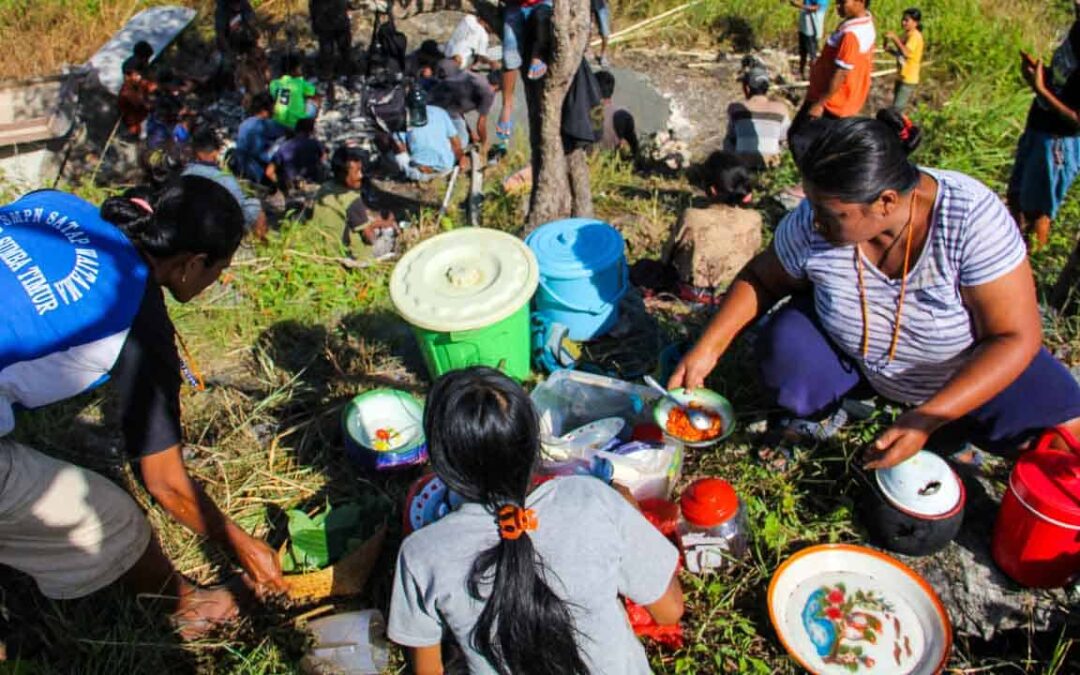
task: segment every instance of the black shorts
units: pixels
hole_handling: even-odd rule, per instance
[[[799,32],[798,46],[800,59],[804,57],[813,60],[817,58],[818,44],[818,37],[809,35]]]

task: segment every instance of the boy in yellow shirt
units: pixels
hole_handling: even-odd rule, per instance
[[[893,32],[886,33],[886,49],[896,56],[899,69],[899,73],[895,86],[893,108],[902,112],[910,100],[919,81],[924,49],[924,41],[921,31],[921,11],[916,8],[907,8],[902,15],[901,26],[904,32],[903,40]]]

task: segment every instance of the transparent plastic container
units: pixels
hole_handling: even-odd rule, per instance
[[[749,531],[744,507],[730,484],[718,478],[709,478],[696,481],[685,490],[680,499],[681,516],[678,529],[679,541],[687,570],[692,573],[701,573],[722,568],[745,556],[747,552]]]
[[[315,644],[303,658],[300,665],[304,673],[311,675],[377,675],[389,666],[389,645],[385,637],[385,622],[380,611],[375,608],[334,615],[312,621],[307,625],[314,637]]]

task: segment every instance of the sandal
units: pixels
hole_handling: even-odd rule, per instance
[[[534,60],[530,65],[528,70],[527,77],[530,80],[537,80],[543,78],[547,71],[547,64],[540,60]]]
[[[514,124],[512,120],[502,122],[496,122],[496,136],[497,140],[504,143],[510,140],[513,132],[513,128]]]

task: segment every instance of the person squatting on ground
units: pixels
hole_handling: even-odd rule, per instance
[[[137,464],[147,491],[173,519],[231,551],[252,580],[263,589],[284,590],[277,553],[227,518],[185,470],[179,396],[185,376],[195,385],[201,384],[194,363],[179,356],[162,288],[183,304],[209,287],[228,265],[244,234],[244,213],[228,188],[202,177],[182,177],[155,199],[147,189],[135,188],[96,207],[73,195],[51,190],[33,192],[0,210],[5,237],[0,288],[6,298],[4,322],[0,323],[0,436],[13,431],[17,408],[34,409],[81,394],[111,378],[111,392],[118,399],[126,455]],[[225,590],[200,589],[178,573],[164,555],[143,512],[126,492],[96,473],[53,458],[6,438],[0,438],[0,562],[29,574],[46,597],[58,599],[83,597],[120,580],[137,592],[168,598],[182,636],[193,637],[237,613],[233,596]],[[33,267],[13,263],[33,259]]]
[[[863,109],[870,90],[876,34],[873,18],[868,11],[870,0],[837,0],[837,12],[843,20],[827,40],[820,56],[814,62],[811,70],[807,95],[791,126],[789,137],[789,145],[796,159],[811,142],[835,120],[856,115]]]
[[[394,252],[398,228],[390,213],[381,213],[372,219],[363,198],[363,170],[364,156],[357,147],[341,146],[335,150],[331,158],[332,179],[323,184],[314,196],[310,222],[328,233],[340,232],[341,241],[349,256],[358,260],[387,256]],[[353,235],[360,235],[361,249],[357,253],[352,244]]]
[[[886,50],[897,58],[898,74],[894,89],[894,99],[892,107],[901,113],[906,108],[919,82],[924,50],[924,41],[921,29],[922,12],[916,8],[908,8],[902,13],[901,25],[904,35],[902,39],[892,31],[886,32]]]
[[[214,19],[215,35],[217,47],[221,52],[226,54],[232,51],[245,51],[249,47],[253,37],[258,35],[257,16],[249,0],[216,0]]]
[[[143,75],[147,66],[133,56],[124,61],[122,68],[123,80],[121,87],[118,93],[117,106],[121,125],[127,133],[136,138],[142,136],[144,123],[149,116],[153,108],[153,95],[157,86],[149,79]]]
[[[532,488],[540,457],[538,416],[525,390],[501,373],[486,367],[474,367],[444,374],[431,388],[423,423],[434,473],[465,502],[459,509],[408,536],[401,546],[395,571],[388,624],[388,637],[409,649],[415,674],[443,673],[446,657],[441,646],[445,633],[453,634],[473,675],[520,673],[600,673],[643,674],[651,672],[643,647],[631,629],[618,595],[644,605],[659,625],[676,624],[683,613],[682,591],[677,577],[678,553],[674,546],[613,488],[592,477],[559,477]]]
[[[616,84],[615,76],[608,71],[604,70],[595,73],[603,108],[603,119],[602,136],[599,143],[602,148],[608,150],[618,150],[625,145],[634,160],[638,159],[640,150],[635,121],[631,113],[625,109],[617,107],[613,100]]]
[[[495,30],[485,18],[472,14],[465,14],[455,27],[443,50],[443,54],[446,58],[455,60],[461,70],[469,70],[479,65],[485,65],[494,70],[498,70],[498,64],[488,57],[489,47],[489,39]]]
[[[286,135],[288,129],[271,118],[274,106],[274,99],[266,91],[253,98],[249,116],[239,126],[233,153],[232,170],[239,176],[260,185],[269,185],[270,181],[266,174],[266,168],[272,160],[275,143]]]
[[[1025,232],[1032,232],[1036,246],[1043,247],[1048,242],[1051,225],[1080,168],[1080,67],[1080,2],[1075,3],[1076,17],[1067,37],[1054,53],[1048,70],[1042,62],[1022,52],[1021,72],[1035,94],[1017,149],[1008,188],[1008,202],[1014,216]]]
[[[497,126],[497,133],[500,143],[508,142],[512,134],[512,115],[514,104],[514,94],[518,73],[525,65],[525,54],[529,57],[526,76],[530,81],[540,79],[546,74],[551,42],[551,20],[553,9],[552,0],[503,0],[503,28],[502,35],[503,57],[503,102]]]
[[[668,386],[700,387],[739,333],[784,298],[792,298],[769,318],[756,340],[762,382],[781,407],[797,418],[821,419],[837,407],[842,398],[861,384],[908,409],[868,449],[864,457],[868,468],[892,467],[922,449],[959,436],[990,452],[1012,453],[1049,426],[1062,425],[1080,434],[1080,384],[1042,345],[1041,323],[1033,278],[1020,233],[1001,200],[983,184],[961,173],[916,167],[907,154],[919,141],[919,133],[888,108],[875,119],[855,118],[838,121],[810,146],[798,162],[807,198],[779,224],[772,244],[741,271],[705,332],[677,368]]]
[[[705,208],[687,207],[673,225],[662,255],[663,262],[674,267],[681,283],[693,287],[695,293],[708,293],[729,283],[761,245],[762,218],[759,212],[751,207],[753,176],[738,156],[724,152],[714,152],[697,168],[695,177],[712,203]]]
[[[393,134],[394,161],[406,179],[414,181],[425,182],[447,174],[457,165],[467,168],[468,158],[460,139],[459,133],[450,116],[444,109],[426,103],[426,97],[423,92],[415,89],[409,94],[407,130]]]
[[[318,58],[320,71],[323,76],[346,76],[350,74],[352,62],[351,57],[352,34],[349,13],[349,0],[309,0],[309,14],[312,30],[318,42]]]
[[[757,168],[778,165],[781,159],[782,146],[786,141],[791,122],[791,110],[785,101],[769,97],[770,79],[768,72],[762,65],[755,63],[745,70],[740,78],[745,101],[731,103],[728,107],[728,124],[724,142],[725,151],[736,154],[749,166]]]
[[[436,71],[437,79],[429,94],[429,104],[443,109],[449,114],[458,134],[459,140],[463,148],[474,142],[480,144],[480,157],[486,157],[488,150],[488,116],[494,104],[496,94],[501,86],[501,76],[497,73],[483,74],[460,70],[455,60],[445,59],[439,63]],[[478,115],[475,124],[470,126],[464,115],[474,112]]]
[[[799,10],[798,25],[798,49],[800,78],[805,79],[807,65],[812,65],[817,58],[820,37],[824,34],[824,26],[829,0],[789,0],[790,4]]]
[[[270,83],[269,91],[275,102],[272,116],[275,121],[291,130],[295,128],[298,121],[305,118],[311,118],[315,116],[320,98],[314,85],[303,77],[303,62],[298,54],[290,54],[285,57],[283,65],[284,75]]]
[[[326,158],[326,149],[314,136],[315,128],[315,120],[311,117],[300,119],[296,124],[294,135],[278,147],[266,169],[266,176],[269,182],[274,185],[285,195],[300,187],[301,183],[318,184],[323,180],[323,164]]]

